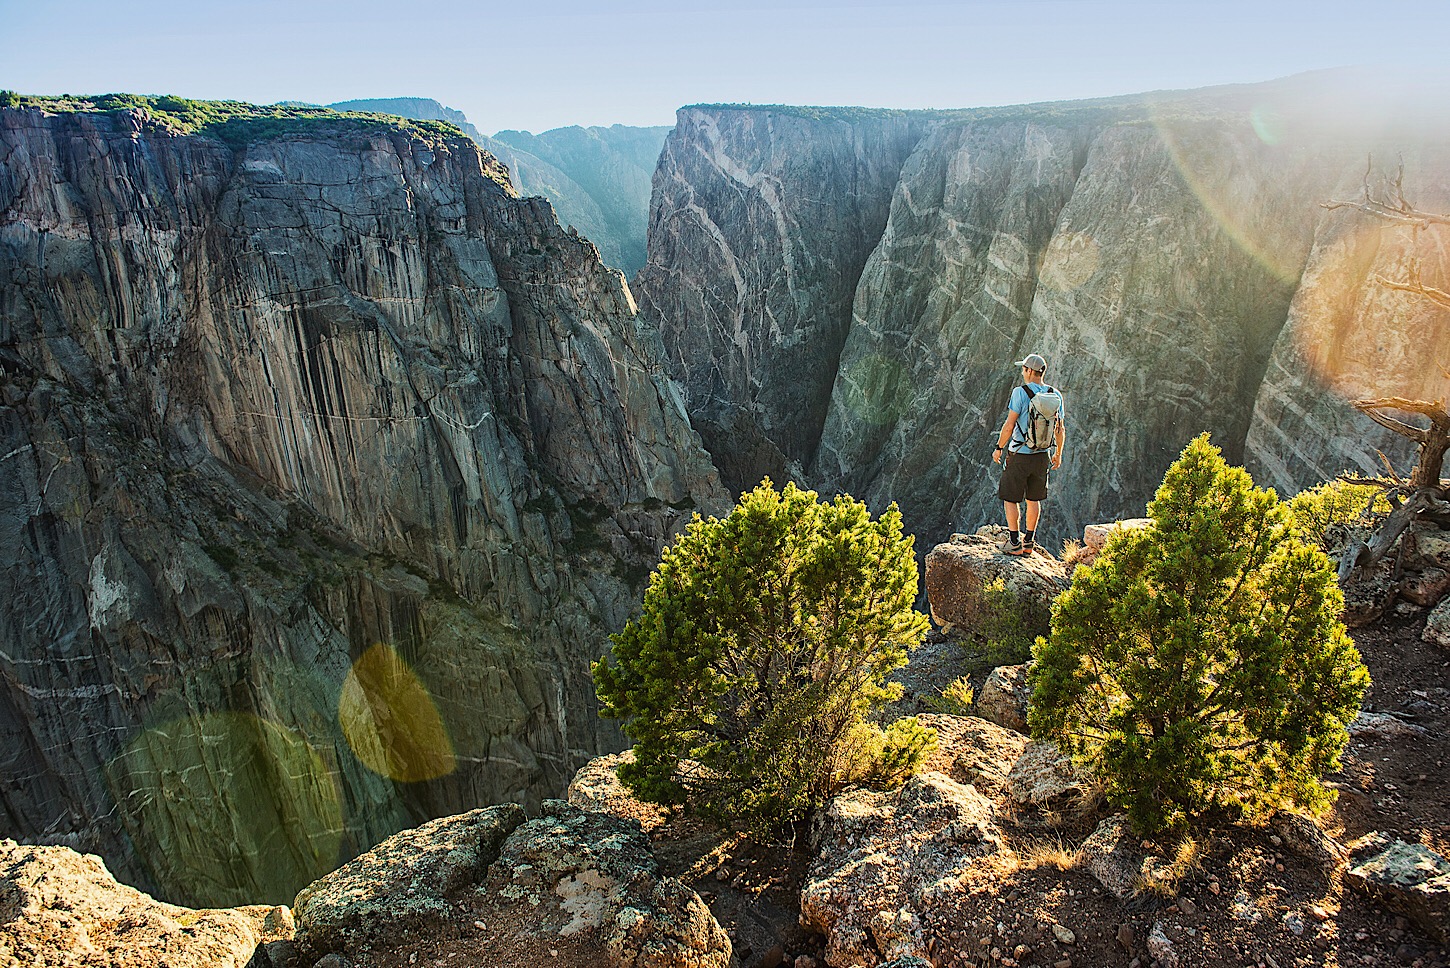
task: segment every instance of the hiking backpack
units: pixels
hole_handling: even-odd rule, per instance
[[[1054,447],[1058,422],[1061,416],[1062,400],[1061,395],[1050,385],[1045,391],[1039,392],[1034,391],[1031,386],[1024,383],[1024,388],[1029,398],[1027,431],[1024,439],[1025,447],[1034,450],[1044,450]]]

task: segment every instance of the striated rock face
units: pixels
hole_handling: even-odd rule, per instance
[[[930,123],[926,113],[693,107],[680,110],[656,171],[651,203],[647,264],[634,279],[642,316],[661,329],[672,374],[684,387],[690,415],[732,491],[750,489],[768,474],[778,480],[814,458],[862,269],[879,240],[902,165]]]
[[[1187,440],[1206,429],[1228,456],[1286,494],[1349,467],[1369,467],[1375,447],[1405,457],[1394,436],[1349,412],[1345,400],[1392,390],[1435,399],[1450,390],[1444,319],[1426,300],[1379,285],[1375,278],[1407,279],[1415,251],[1427,286],[1444,282],[1441,229],[1413,233],[1322,202],[1357,195],[1370,154],[1376,190],[1405,154],[1405,194],[1422,209],[1449,209],[1450,121],[1438,113],[1397,127],[1386,119],[1420,103],[1367,93],[1374,78],[1349,77],[1362,117],[1322,77],[1167,95],[902,117],[890,122],[914,141],[904,163],[882,164],[875,179],[818,159],[840,157],[840,137],[783,109],[689,108],[662,155],[652,205],[650,263],[639,277],[642,305],[664,322],[673,365],[727,484],[738,487],[763,471],[792,473],[819,490],[844,489],[878,507],[895,500],[926,547],[1001,517],[990,450],[1017,374],[1011,362],[1034,350],[1049,358],[1048,380],[1066,394],[1069,441],[1041,535],[1046,544],[1079,534],[1085,524],[1138,514]],[[895,167],[888,214],[864,261],[848,259],[842,240],[864,238],[862,211]],[[837,202],[793,209],[801,171],[810,172],[811,197]]]
[[[588,667],[637,600],[645,571],[692,506],[715,510],[724,495],[652,347],[636,328],[630,291],[587,242],[561,230],[546,202],[514,198],[501,167],[464,139],[419,140],[399,130],[294,126],[242,143],[155,131],[138,112],[54,115],[12,108],[0,112],[0,469],[0,834],[62,841],[102,855],[124,880],[191,903],[287,902],[299,887],[404,826],[505,798],[531,804],[561,792],[577,765],[621,740],[597,715]]]

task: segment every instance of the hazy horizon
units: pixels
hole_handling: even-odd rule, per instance
[[[539,13],[502,5],[430,0],[403,9],[373,0],[260,1],[247,7],[167,0],[125,5],[76,0],[45,4],[0,0],[0,12],[10,26],[0,40],[0,87],[36,95],[128,92],[256,102],[301,101],[321,104],[370,98],[425,97],[462,112],[485,134],[509,128],[535,132],[568,125],[671,125],[678,107],[698,103],[771,103],[904,108],[962,108],[1079,99],[1270,80],[1303,72],[1363,64],[1366,30],[1433,34],[1450,25],[1450,11],[1410,2],[1187,2],[1169,6],[1145,0],[1037,0],[887,3],[790,0],[782,7],[752,0],[726,4],[653,0],[589,4],[568,0]]]

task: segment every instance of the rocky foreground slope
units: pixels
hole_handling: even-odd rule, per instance
[[[587,241],[562,230],[546,202],[516,198],[503,168],[455,130],[275,111],[217,119],[192,102],[133,100],[129,107],[50,103],[0,110],[0,605],[0,834],[99,852],[122,879],[194,905],[289,901],[299,887],[398,829],[482,803],[556,796],[581,762],[620,739],[597,715],[588,667],[631,608],[664,540],[692,508],[715,508],[723,492],[666,376],[653,337],[637,330],[630,290]]]
[[[661,157],[652,204],[649,261],[634,287],[643,310],[662,327],[672,372],[685,386],[689,410],[729,486],[745,489],[767,474],[849,491],[877,506],[898,500],[909,528],[930,543],[999,515],[988,439],[1000,426],[1015,373],[1009,362],[1037,350],[1050,360],[1049,380],[1067,393],[1072,438],[1047,524],[1053,535],[1070,536],[1092,521],[1136,513],[1188,439],[1207,429],[1231,460],[1244,460],[1261,482],[1290,492],[1349,468],[1378,470],[1377,448],[1404,458],[1396,438],[1349,411],[1346,400],[1377,395],[1443,397],[1450,387],[1450,347],[1442,310],[1379,279],[1445,285],[1444,226],[1417,229],[1323,202],[1391,194],[1396,177],[1409,201],[1426,211],[1450,211],[1450,122],[1421,87],[1383,92],[1373,76],[1331,75],[1204,91],[939,114],[705,105],[684,109]]]

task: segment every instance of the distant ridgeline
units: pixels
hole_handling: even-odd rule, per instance
[[[44,97],[29,96],[0,91],[0,107],[28,107],[59,114],[69,113],[124,114],[132,118],[145,129],[172,134],[200,134],[215,137],[234,145],[291,133],[313,133],[376,130],[402,130],[419,137],[455,137],[464,133],[449,119],[379,118],[376,112],[342,111],[311,105],[278,105],[262,106],[233,101],[201,101],[172,96],[150,96],[126,94]]]
[[[1207,429],[1232,462],[1246,462],[1257,479],[1287,494],[1351,468],[1377,473],[1380,449],[1408,467],[1402,441],[1353,411],[1346,402],[1366,395],[1442,399],[1450,392],[1450,326],[1430,301],[1384,284],[1412,278],[1442,289],[1450,279],[1450,227],[1417,228],[1325,202],[1392,197],[1397,183],[1415,208],[1450,213],[1450,118],[1444,86],[1367,71],[1304,75],[1272,83],[954,112],[714,104],[682,108],[661,156],[651,211],[648,262],[631,285],[645,319],[659,329],[692,418],[731,491],[749,490],[765,476],[847,491],[879,509],[896,500],[922,547],[1000,517],[989,450],[1017,375],[1010,361],[1041,351],[1066,399],[1069,439],[1046,519],[1049,538],[1076,537],[1088,522],[1136,516],[1186,442]]]
[[[455,124],[508,167],[515,187],[523,195],[542,195],[553,204],[562,224],[570,225],[597,245],[605,261],[631,277],[644,265],[651,181],[669,126],[651,127],[563,127],[535,135],[522,131],[501,131],[490,137],[484,135],[460,112],[426,98],[391,98],[347,101],[330,105],[334,110],[375,112],[415,119],[439,120]]]
[[[643,578],[690,510],[721,511],[724,495],[650,339],[636,331],[630,294],[590,245],[561,228],[545,202],[516,197],[505,170],[448,121],[127,95],[49,98],[0,95],[0,455],[0,744],[0,836],[97,852],[121,879],[195,906],[289,901],[300,887],[400,828],[483,804],[557,797],[582,761],[623,743],[613,724],[599,720],[589,667],[640,600]]]

